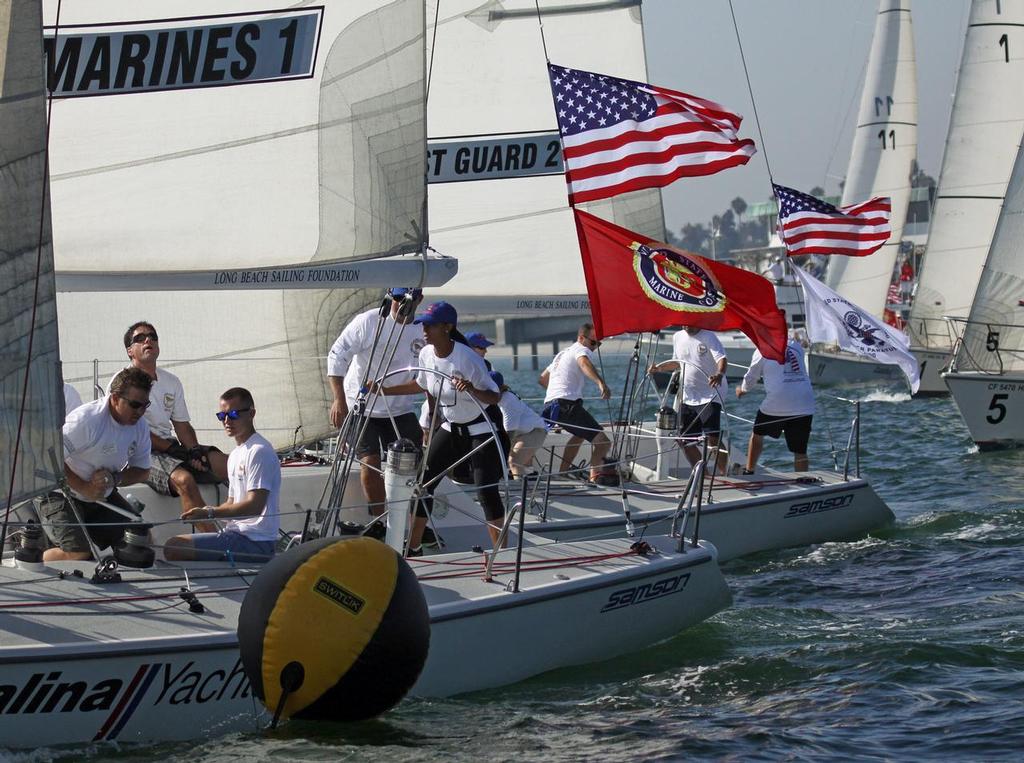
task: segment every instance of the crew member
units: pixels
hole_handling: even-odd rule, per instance
[[[516,479],[528,475],[536,450],[542,446],[548,432],[543,419],[504,384],[504,378],[499,372],[491,371],[491,377],[502,393],[498,405],[503,417],[503,425],[511,442],[511,447],[508,455],[509,469]]]

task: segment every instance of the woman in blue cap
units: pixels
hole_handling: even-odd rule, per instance
[[[420,391],[426,392],[429,405],[441,421],[441,427],[434,434],[427,454],[424,481],[431,496],[436,486],[434,480],[467,454],[479,447],[469,459],[478,497],[486,518],[492,542],[496,543],[505,512],[497,482],[503,477],[502,460],[493,441],[481,448],[491,437],[491,427],[481,408],[499,403],[501,395],[481,357],[470,348],[457,328],[457,311],[447,301],[429,304],[413,321],[422,325],[426,345],[419,354],[419,366],[446,374],[447,378],[421,370],[411,383],[382,388],[382,395],[411,394]],[[407,556],[419,556],[422,552],[420,545],[432,502],[431,497],[424,497],[417,509],[407,547]]]

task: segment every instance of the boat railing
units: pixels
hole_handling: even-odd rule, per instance
[[[949,371],[954,372],[977,372],[999,376],[1006,373],[1007,368],[1020,369],[1024,366],[1024,325],[953,317],[945,317],[956,336],[952,360]]]
[[[907,325],[907,331],[913,347],[932,348],[939,350],[948,350],[954,346],[958,337],[954,327],[946,317],[932,318],[914,317]]]

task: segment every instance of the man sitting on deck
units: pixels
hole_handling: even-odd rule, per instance
[[[228,520],[224,530],[176,536],[168,540],[165,546],[165,558],[170,561],[233,559],[252,562],[267,561],[273,556],[280,526],[279,503],[281,483],[281,468],[275,449],[254,427],[255,405],[250,392],[242,387],[228,389],[221,397],[217,418],[221,421],[228,436],[234,439],[237,445],[228,456],[229,493],[227,501],[218,506],[205,506],[188,509],[181,516],[181,520],[195,522],[223,519]]]

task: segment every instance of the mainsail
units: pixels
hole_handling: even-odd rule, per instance
[[[956,371],[980,371],[988,373],[1006,375],[1015,373],[1018,380],[1024,369],[1024,257],[1020,254],[1024,243],[1024,146],[1018,151],[987,259],[982,270],[973,302],[955,361]]]
[[[569,209],[558,135],[537,11],[533,0],[502,0],[482,4],[477,0],[447,0],[441,3],[433,49],[428,104],[430,147],[428,152],[430,244],[442,253],[458,254],[461,273],[444,287],[430,292],[453,302],[463,314],[527,317],[590,312],[572,213]],[[647,82],[640,0],[556,0],[539,3],[548,56],[555,63]],[[647,190],[588,205],[587,210],[617,224],[659,240],[665,236],[660,190]],[[427,2],[428,26],[432,26],[438,2]]]
[[[1024,4],[975,0],[971,6],[946,145],[923,266],[920,271],[908,328],[915,346],[948,349],[952,343],[943,316],[965,317],[969,312],[1005,196],[1013,162],[1024,133],[1024,34]]]
[[[833,290],[878,318],[882,318],[888,290],[902,235],[910,193],[910,174],[917,147],[917,112],[916,69],[909,0],[880,0],[873,41],[868,63],[854,140],[841,202],[844,206],[864,201],[874,196],[886,196],[892,199],[891,225],[892,233],[887,243],[875,253],[866,257],[831,257],[826,282]]]
[[[60,431],[64,408],[58,352],[57,312],[54,291],[53,254],[46,180],[46,108],[40,6],[36,0],[0,0],[0,282],[4,291],[0,304],[0,474],[5,506],[8,498],[14,503],[43,492],[54,485],[63,458]]]
[[[350,316],[381,298],[381,288],[365,289],[364,258],[407,253],[404,281],[417,281],[425,235],[425,69],[423,4],[414,0],[355,0],[266,11],[240,0],[188,0],[174,4],[173,18],[152,18],[152,5],[65,0],[59,5],[51,0],[46,5],[50,84],[54,97],[51,138],[54,233],[65,370],[87,392],[97,358],[100,385],[125,363],[121,335],[134,320],[150,320],[160,333],[161,363],[182,377],[196,429],[220,431],[212,415],[221,392],[234,385],[250,387],[258,404],[258,427],[278,448],[317,438],[329,431],[323,357]]]

